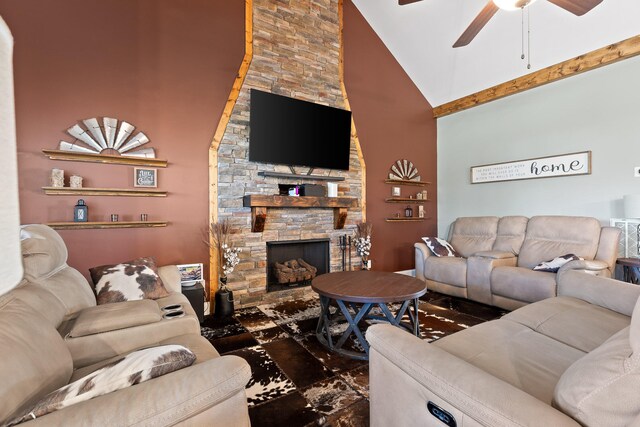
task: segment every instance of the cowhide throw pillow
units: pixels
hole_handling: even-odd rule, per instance
[[[448,241],[435,237],[423,237],[422,239],[433,254],[438,257],[461,257]]]
[[[168,296],[169,294],[158,274],[155,261],[151,256],[115,265],[106,265],[90,269],[91,276],[93,281],[98,305],[108,303],[146,299],[156,299]]]
[[[129,387],[183,368],[192,365],[196,359],[195,353],[184,347],[179,345],[164,345],[133,352],[78,380],[48,394],[31,409],[9,422],[9,426],[41,417],[47,414],[96,397]]]
[[[571,261],[576,260],[582,260],[584,259],[574,254],[568,254],[566,255],[560,256],[548,261],[543,262],[537,265],[532,269],[536,271],[549,272],[557,273],[561,267]]]

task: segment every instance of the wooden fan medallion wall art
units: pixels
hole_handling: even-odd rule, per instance
[[[419,182],[421,181],[421,177],[418,173],[417,169],[412,162],[406,159],[400,159],[391,165],[389,174],[388,179],[392,181],[414,181]]]

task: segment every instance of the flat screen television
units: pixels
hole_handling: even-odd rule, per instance
[[[250,101],[250,115],[249,160],[255,162],[343,170],[349,170],[351,121],[351,111],[335,108],[252,89]]]

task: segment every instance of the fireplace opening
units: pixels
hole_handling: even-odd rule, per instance
[[[270,292],[304,286],[309,286],[314,277],[329,272],[329,238],[325,239],[315,239],[267,242],[267,291]]]

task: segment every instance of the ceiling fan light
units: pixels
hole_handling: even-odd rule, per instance
[[[532,4],[538,0],[493,0],[493,2],[499,9],[511,11],[520,9]]]

